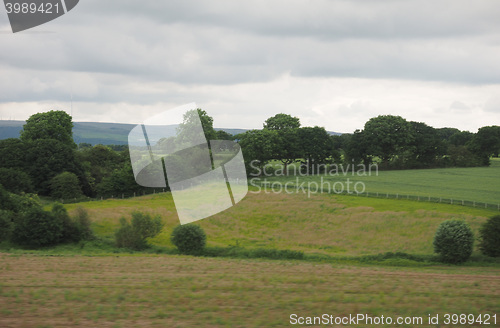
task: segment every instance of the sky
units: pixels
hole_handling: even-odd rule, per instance
[[[435,127],[453,127],[474,132],[483,126],[500,124],[500,0],[384,0],[328,1],[324,0],[222,1],[184,0],[180,1],[134,0],[81,0],[75,8],[63,16],[46,24],[13,34],[4,7],[0,11],[0,119],[26,120],[31,114],[52,110],[65,110],[78,122],[142,123],[147,118],[177,106],[193,102],[213,117],[215,127],[228,128],[260,129],[266,119],[278,113],[286,113],[300,118],[303,126],[321,126],[330,131],[349,133],[362,128],[367,120],[378,115],[399,115],[409,120],[423,122]]]

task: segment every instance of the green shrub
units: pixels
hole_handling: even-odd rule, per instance
[[[500,215],[496,215],[487,220],[483,225],[480,230],[480,248],[483,254],[488,256],[495,257],[500,257]]]
[[[16,216],[12,238],[15,243],[26,246],[35,248],[40,247],[54,245],[60,242],[63,236],[64,224],[60,217],[55,217],[51,212],[47,212],[39,207],[32,207]]]
[[[77,207],[76,210],[75,216],[73,218],[74,221],[76,226],[79,231],[79,236],[80,236],[79,240],[89,240],[94,239],[94,235],[92,230],[91,227],[91,221],[88,213],[86,209],[82,207]]]
[[[171,238],[172,243],[177,247],[180,253],[185,254],[195,255],[200,254],[203,250],[206,244],[206,234],[200,226],[193,224],[188,224],[184,225],[180,225],[175,228],[172,233]]]
[[[147,238],[151,238],[160,233],[163,226],[160,215],[156,215],[153,219],[150,215],[139,212],[132,212],[132,220],[130,224],[123,216],[120,220],[121,227],[115,234],[116,243],[118,247],[128,248],[136,250],[144,249],[148,247]]]
[[[2,242],[10,239],[10,238],[14,225],[13,223],[15,214],[11,211],[4,210],[0,210],[0,242]]]
[[[51,191],[50,195],[56,199],[65,199],[78,198],[82,196],[82,192],[78,178],[74,173],[68,172],[64,172],[57,175],[50,180],[50,187]]]
[[[456,264],[465,262],[469,258],[472,253],[474,240],[474,235],[468,224],[463,221],[452,219],[451,220],[447,220],[441,223],[436,232],[433,243],[435,253],[439,254],[439,257],[442,262]]]
[[[80,240],[79,236],[79,232],[77,227],[74,222],[69,216],[66,210],[62,204],[58,203],[54,203],[51,210],[51,214],[55,219],[63,224],[63,229],[61,238],[60,242],[77,242]]]

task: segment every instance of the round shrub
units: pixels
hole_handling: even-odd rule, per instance
[[[204,249],[206,242],[206,234],[200,226],[192,224],[188,224],[186,225],[180,225],[175,228],[172,233],[171,238],[172,243],[177,247],[180,253],[185,254],[192,254],[190,255],[198,254]]]
[[[451,220],[447,220],[441,223],[436,232],[433,243],[435,253],[439,254],[440,260],[443,262],[456,264],[465,262],[469,258],[472,253],[474,240],[474,235],[468,224],[460,220],[453,219]]]
[[[500,215],[496,215],[487,220],[483,225],[480,230],[480,248],[483,254],[488,256],[495,257],[500,257]]]
[[[16,217],[12,236],[15,243],[34,248],[52,245],[54,245],[60,242],[63,236],[64,222],[59,217],[55,217],[52,213],[37,207],[29,208],[26,212],[21,213]]]

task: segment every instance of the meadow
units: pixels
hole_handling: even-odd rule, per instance
[[[472,260],[461,266],[440,264],[433,260],[432,240],[436,229],[442,221],[452,218],[464,219],[477,235],[481,223],[499,211],[488,209],[401,199],[374,198],[350,195],[264,192],[252,187],[247,196],[232,208],[197,222],[206,232],[208,248],[274,249],[299,251],[305,254],[304,260],[282,260],[197,257],[176,255],[169,235],[179,223],[171,193],[162,193],[126,199],[112,199],[64,205],[71,214],[80,206],[88,211],[97,240],[73,245],[64,245],[38,250],[26,250],[4,247],[0,254],[0,327],[54,328],[66,327],[289,327],[291,314],[303,317],[327,314],[339,317],[361,314],[377,317],[421,319],[423,324],[399,325],[429,327],[444,326],[445,314],[497,315],[495,327],[500,323],[500,262],[483,257],[475,245]],[[500,171],[497,161],[492,168],[449,169],[447,176],[440,169],[410,172],[406,185],[400,181],[408,171],[380,172],[388,187],[417,188],[418,175],[428,176],[427,186],[435,191],[449,194],[453,189],[442,185],[443,180],[432,179],[432,175],[447,177],[455,185],[466,185],[463,176],[476,176],[484,182],[475,184],[473,178],[461,192],[467,199],[476,198],[480,201],[483,194],[499,195],[498,177],[491,173]],[[154,246],[148,252],[136,252],[112,246],[113,238],[121,217],[129,217],[132,210],[161,215],[165,225],[163,231],[149,242]],[[408,258],[376,257],[387,252],[406,254]],[[428,314],[441,317],[439,324],[428,324]],[[385,324],[376,326],[387,327],[399,326]],[[353,326],[373,326],[361,323]],[[477,321],[472,326],[481,326]]]
[[[454,218],[465,219],[476,233],[483,222],[496,211],[452,205],[400,200],[369,198],[343,195],[315,194],[308,198],[306,194],[264,193],[251,189],[246,198],[228,210],[197,222],[207,233],[207,245],[214,247],[238,246],[248,248],[271,248],[303,251],[307,254],[324,254],[332,256],[352,256],[371,255],[388,252],[402,252],[419,255],[432,255],[432,239],[437,226],[446,219]],[[147,212],[153,215],[158,214],[164,219],[165,226],[161,234],[150,241],[155,245],[171,248],[170,235],[178,222],[174,203],[170,193],[159,194],[126,199],[117,199],[65,205],[71,214],[79,206],[86,208],[93,219],[93,230],[103,238],[112,239],[122,216],[129,217],[131,212],[135,210]],[[475,254],[480,254],[476,248]]]
[[[448,199],[471,201],[498,205],[500,201],[500,158],[492,158],[490,167],[452,168],[443,168],[431,169],[378,171],[372,170],[371,175],[363,176],[351,172],[345,175],[340,171],[338,175],[322,174],[307,176],[294,175],[288,176],[266,177],[267,181],[285,183],[289,181],[295,182],[297,177],[300,182],[316,182],[320,184],[321,178],[332,185],[337,181],[345,182],[347,178],[354,182],[363,182],[366,187],[366,192],[373,194],[395,194]],[[298,168],[294,169],[292,164],[289,173],[298,172]],[[255,180],[255,184],[264,181],[262,177]],[[274,168],[278,170],[280,166],[276,164]]]

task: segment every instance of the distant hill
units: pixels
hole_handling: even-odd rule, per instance
[[[75,143],[88,143],[94,145],[98,144],[109,145],[125,145],[128,141],[128,134],[137,124],[106,123],[96,122],[74,122],[73,135]],[[2,120],[0,123],[0,139],[14,138],[18,138],[25,122],[25,121]],[[215,128],[215,130],[223,130],[233,135],[244,133],[248,129]],[[165,136],[168,137],[174,135],[177,125],[171,125],[166,127]],[[340,135],[340,133],[332,132],[328,132],[332,135]]]

